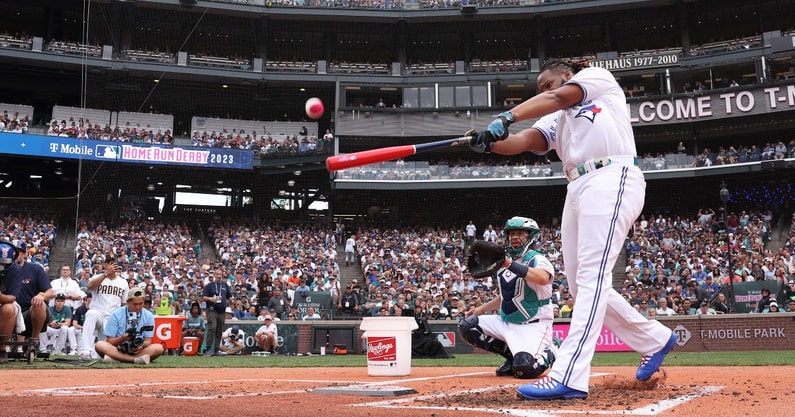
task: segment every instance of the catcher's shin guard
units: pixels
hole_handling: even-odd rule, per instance
[[[459,323],[459,331],[463,339],[473,346],[501,355],[509,361],[513,360],[513,356],[504,341],[485,335],[479,325],[479,321],[476,314],[466,318]]]
[[[539,377],[546,370],[546,366],[543,370],[539,370],[538,363],[528,352],[519,352],[514,355],[513,367],[512,369],[514,377],[518,379],[533,379]]]
[[[519,352],[514,356],[513,367],[512,369],[514,377],[521,379],[537,378],[544,374],[553,364],[556,356],[555,353],[556,350],[551,347],[547,347],[543,352],[534,358],[528,352]]]

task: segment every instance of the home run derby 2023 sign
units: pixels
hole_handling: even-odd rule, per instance
[[[173,165],[212,168],[241,169],[253,170],[253,151],[237,149],[188,147],[124,142],[116,142],[22,134],[0,133],[0,140],[3,144],[0,153],[23,156],[42,157],[57,159],[79,159],[112,162],[143,164]]]

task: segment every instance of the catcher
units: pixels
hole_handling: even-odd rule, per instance
[[[497,376],[513,376],[520,379],[539,378],[554,362],[559,341],[553,338],[553,307],[551,302],[554,267],[546,257],[533,248],[540,231],[537,222],[527,217],[513,217],[506,222],[504,230],[509,234],[505,250],[484,241],[474,241],[467,254],[467,264],[471,274],[476,278],[492,275],[499,284],[499,294],[493,299],[481,306],[466,312],[466,317],[459,325],[459,330],[464,340],[477,347],[503,356],[506,360],[496,371]],[[500,315],[484,315],[498,309]]]

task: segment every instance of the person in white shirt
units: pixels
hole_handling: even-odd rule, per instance
[[[466,233],[466,242],[467,244],[471,244],[474,240],[476,235],[476,227],[473,222],[474,221],[470,220],[465,229]]]
[[[494,230],[492,225],[489,225],[487,229],[486,231],[485,229],[483,236],[483,240],[489,242],[493,243],[497,243],[498,237],[498,233]]]
[[[307,309],[307,314],[303,316],[302,320],[306,321],[307,320],[319,320],[321,319],[320,315],[316,313],[314,307],[310,306]]]
[[[700,304],[700,308],[696,310],[695,315],[715,315],[717,314],[714,309],[710,307],[709,302],[705,300]]]
[[[271,315],[266,315],[264,319],[264,323],[256,332],[254,338],[258,346],[261,350],[269,352],[272,354],[276,353],[276,349],[278,346],[278,331],[277,327],[273,322]]]
[[[356,244],[353,234],[346,240],[345,249],[345,260],[346,266],[348,266],[355,263],[355,244]]]
[[[659,306],[656,310],[657,316],[675,316],[678,314],[672,308],[668,307],[668,303],[666,298],[662,297],[658,300]]]
[[[525,152],[544,155],[554,150],[560,159],[569,182],[561,220],[561,239],[569,286],[578,303],[588,307],[572,316],[569,330],[548,376],[517,388],[518,395],[527,400],[542,400],[584,398],[588,396],[592,357],[603,325],[643,356],[635,378],[642,381],[650,379],[678,340],[678,336],[657,320],[648,320],[621,298],[611,285],[613,267],[624,246],[624,238],[642,211],[646,184],[638,165],[637,150],[624,92],[610,71],[597,67],[585,68],[582,63],[551,58],[545,62],[537,77],[538,94],[502,113],[481,132],[469,131],[464,135],[471,136],[470,146],[474,152],[515,155]],[[508,131],[511,124],[531,119],[538,119],[531,127],[512,133]]]
[[[70,307],[72,311],[76,311],[76,309],[82,305],[82,300],[85,294],[80,288],[78,282],[71,277],[71,267],[68,265],[62,265],[60,271],[60,277],[53,280],[51,283],[53,290],[57,295],[62,294],[65,296],[65,306]],[[50,301],[50,307],[54,306],[55,299]]]

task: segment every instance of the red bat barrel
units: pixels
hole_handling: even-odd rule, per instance
[[[326,167],[329,172],[333,172],[346,169],[376,163],[388,161],[400,158],[449,146],[454,146],[460,143],[468,143],[470,137],[458,137],[460,138],[449,139],[433,142],[415,145],[404,145],[374,149],[329,157],[326,160]]]

